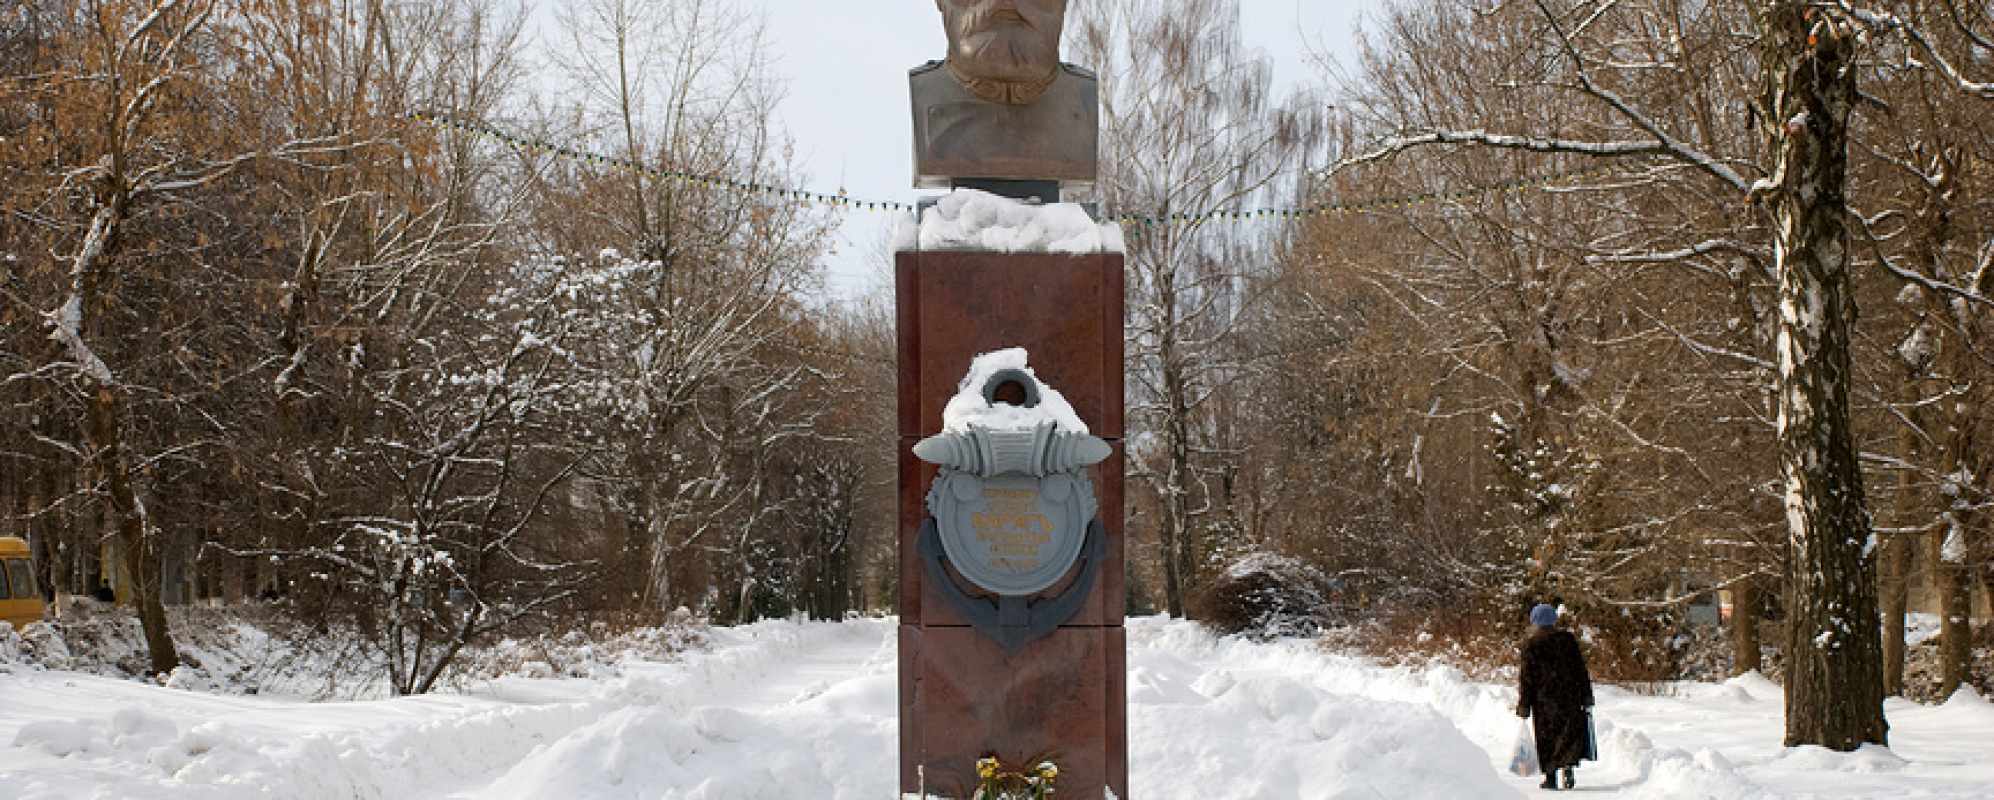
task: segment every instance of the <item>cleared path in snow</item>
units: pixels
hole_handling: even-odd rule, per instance
[[[683,798],[691,800],[894,797],[897,755],[894,626],[892,620],[860,620],[836,625],[775,622],[713,631],[710,649],[669,664],[632,663],[614,680],[501,681],[474,695],[318,704],[202,695],[68,673],[19,671],[0,675],[0,797],[238,797]],[[1213,638],[1188,622],[1130,620],[1131,796],[1138,798],[1512,797],[1541,794],[1532,781],[1498,772],[1518,728],[1509,688],[1471,682],[1450,668],[1385,668],[1301,642],[1262,644]],[[1581,793],[1598,797],[1985,797],[1994,780],[1994,706],[1964,694],[1943,708],[1891,703],[1894,749],[1845,754],[1779,747],[1779,688],[1749,677],[1724,684],[1691,684],[1664,698],[1601,690],[1600,735],[1604,761],[1580,770]]]

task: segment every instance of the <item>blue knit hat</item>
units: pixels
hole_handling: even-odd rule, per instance
[[[1547,604],[1538,604],[1529,611],[1529,619],[1532,624],[1539,627],[1554,627],[1558,617],[1558,611],[1554,606]]]

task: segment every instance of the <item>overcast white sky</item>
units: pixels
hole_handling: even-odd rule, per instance
[[[788,80],[788,94],[782,106],[783,123],[794,138],[806,188],[831,193],[843,188],[850,196],[881,200],[911,200],[911,143],[906,70],[943,54],[944,39],[933,0],[736,0],[744,13],[766,12],[771,43],[780,57],[775,69]],[[1242,31],[1249,46],[1263,49],[1275,62],[1277,83],[1318,79],[1307,57],[1312,49],[1338,57],[1347,51],[1357,17],[1376,0],[1242,0]],[[827,287],[834,296],[853,297],[890,284],[890,275],[877,253],[887,230],[889,214],[846,211],[842,234],[828,262]]]

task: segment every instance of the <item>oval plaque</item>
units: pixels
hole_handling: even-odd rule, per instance
[[[1073,567],[1081,552],[1089,523],[1095,515],[1096,503],[1090,483],[1081,472],[1051,474],[1041,478],[1016,473],[986,477],[945,469],[937,478],[928,499],[946,556],[957,571],[972,583],[995,594],[1012,596],[1033,595],[1052,586]]]

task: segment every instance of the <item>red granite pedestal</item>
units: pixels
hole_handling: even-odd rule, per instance
[[[975,784],[974,763],[993,751],[1010,767],[1049,753],[1059,766],[1058,796],[1066,800],[1096,800],[1107,786],[1127,798],[1123,534],[1123,259],[1119,254],[1071,255],[903,251],[897,255],[900,612],[899,663],[901,786],[906,793],[925,789],[935,797],[966,797]],[[1092,432],[1115,447],[1115,456],[1092,469],[1108,556],[1086,604],[1061,628],[1011,654],[971,627],[928,581],[915,547],[926,495],[937,469],[913,457],[911,447],[922,438],[940,432],[942,412],[975,355],[1009,347],[1024,347],[1037,377],[1063,394]]]

